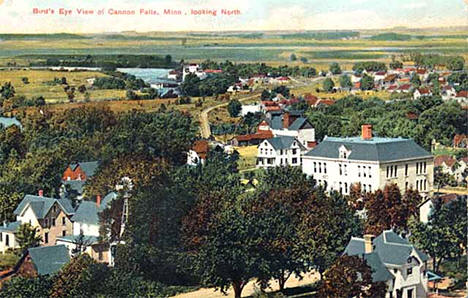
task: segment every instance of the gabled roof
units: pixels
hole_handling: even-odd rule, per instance
[[[294,137],[286,136],[280,136],[273,138],[265,140],[268,142],[272,145],[275,150],[289,149],[296,140]],[[296,143],[300,145],[300,143],[298,142]]]
[[[69,186],[72,191],[74,191],[79,194],[83,194],[84,188],[84,186],[86,182],[85,180],[63,180],[62,183],[63,185],[68,186]]]
[[[21,224],[21,222],[17,221],[13,222],[5,223],[1,225],[0,226],[0,232],[16,232]]]
[[[193,146],[192,149],[194,151],[203,159],[206,159],[209,149],[209,146],[207,141],[203,140],[198,140],[196,141],[195,141]]]
[[[372,252],[372,253],[364,255],[364,259],[369,266],[372,270],[372,276],[373,282],[387,281],[393,279],[394,276],[392,275],[382,262],[379,256],[376,252]]]
[[[99,224],[99,218],[98,214],[109,206],[112,201],[117,197],[117,193],[111,192],[102,199],[100,206],[97,206],[97,202],[84,200],[81,202],[72,218],[72,221],[77,222],[90,224],[97,225]]]
[[[51,208],[56,202],[62,210],[68,215],[72,215],[75,211],[72,205],[70,200],[65,198],[61,199],[57,199],[51,198],[32,195],[26,195],[14,211],[14,214],[17,215],[21,214],[28,206],[30,206],[38,219],[43,219],[48,213]]]
[[[63,236],[56,239],[58,240],[70,243],[78,243],[76,242],[80,240],[80,235],[71,235],[67,236]],[[83,239],[82,237],[83,242],[90,245],[99,243],[99,237],[86,235],[83,235]]]
[[[340,138],[327,137],[318,145],[304,156],[330,158],[336,159],[339,158],[339,148],[343,145],[347,147],[351,152],[347,159],[352,160],[379,161],[381,162],[417,158],[428,158],[433,156],[427,151],[410,139],[396,138],[384,138],[374,137],[369,140],[364,140],[360,137]]]
[[[78,166],[80,167],[82,171],[86,174],[87,178],[89,178],[93,176],[99,166],[99,162],[97,161],[93,161],[89,162],[81,162],[74,164],[70,164],[69,166],[74,172]]]
[[[408,90],[413,86],[410,84],[404,84],[402,85],[397,89],[402,90]]]
[[[455,164],[456,160],[456,159],[451,156],[447,155],[441,155],[434,158],[434,165],[435,167],[442,166],[443,162],[444,163],[449,167],[451,167]]]
[[[39,275],[47,275],[56,273],[66,264],[70,261],[70,257],[67,249],[65,245],[58,245],[54,246],[48,246],[32,248],[28,249],[28,252],[35,267]]]
[[[462,90],[463,91],[459,91],[456,96],[456,97],[461,98],[467,98],[468,96],[468,91]]]
[[[4,117],[0,117],[0,127],[8,128],[10,126],[15,125],[19,127],[20,128],[22,128],[22,126],[20,122],[14,117],[12,118]]]

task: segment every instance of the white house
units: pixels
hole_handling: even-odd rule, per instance
[[[396,183],[402,192],[409,188],[417,189],[423,197],[431,194],[433,189],[433,174],[434,164],[432,155],[410,139],[396,138],[381,138],[372,136],[372,126],[363,124],[361,137],[341,138],[328,137],[302,157],[302,167],[305,174],[312,176],[329,191],[335,190],[348,195],[352,185],[360,182],[362,191],[369,192],[384,188],[388,184]]]
[[[191,64],[187,65],[184,65],[183,70],[183,81],[184,81],[187,75],[190,74],[195,74],[201,80],[205,79],[207,76],[207,75],[201,68],[198,64]]]
[[[374,239],[372,235],[364,235],[364,238],[360,238],[352,237],[344,252],[345,255],[362,257],[373,271],[372,276],[374,282],[385,282],[387,286],[386,298],[394,297],[409,298],[413,298],[426,297],[428,291],[427,282],[428,280],[426,272],[428,256],[415,247],[406,239],[401,237],[391,230],[387,230]]]
[[[199,141],[195,141],[193,147],[188,151],[187,156],[187,165],[194,166],[198,165],[199,164],[204,164],[206,160],[209,149],[209,146],[207,141],[203,140],[197,140]]]
[[[442,88],[441,95],[443,100],[449,100],[456,97],[457,93],[455,89],[450,85],[447,85]]]
[[[301,166],[301,153],[307,149],[294,137],[290,136],[280,136],[269,139],[263,140],[258,147],[257,160],[257,168],[266,168],[280,166]]]
[[[434,167],[440,167],[441,171],[450,175],[454,177],[457,182],[460,183],[465,179],[464,175],[468,169],[468,157],[463,157],[458,160],[451,156],[445,155],[439,155],[434,160]]]
[[[256,113],[261,112],[261,105],[259,104],[253,104],[249,105],[242,105],[241,113],[240,113],[242,117],[246,116],[249,113],[255,114]]]
[[[413,95],[413,99],[418,99],[422,97],[425,97],[432,96],[432,92],[427,88],[418,88],[414,90]]]
[[[309,148],[315,146],[315,130],[309,121],[299,113],[286,111],[282,114],[270,114],[266,120],[272,132],[275,137],[283,136],[287,136],[294,137],[298,139],[302,146]]]

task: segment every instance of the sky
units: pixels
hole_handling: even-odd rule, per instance
[[[468,26],[468,0],[300,0],[0,0],[0,33],[54,33],[58,32],[85,33],[132,31],[146,32],[151,31],[232,31],[273,30],[332,30],[355,29],[377,29],[401,26],[416,28],[433,27]],[[81,8],[98,10],[103,8],[106,13],[104,16],[85,16],[76,14],[76,10]],[[191,15],[191,9],[217,9],[219,14],[215,17]],[[108,16],[108,9],[121,10],[136,10],[136,16]],[[33,8],[44,9],[50,8],[55,9],[55,15],[33,15]],[[151,9],[160,11],[160,16],[139,16],[140,9]],[[183,16],[161,15],[164,9],[182,10]],[[240,10],[240,15],[228,16],[219,15],[221,9]],[[71,9],[74,13],[70,16],[57,15],[60,8]]]

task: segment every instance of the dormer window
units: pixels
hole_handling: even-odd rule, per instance
[[[342,159],[347,159],[349,156],[351,152],[351,151],[347,149],[343,144],[339,149],[339,158]]]

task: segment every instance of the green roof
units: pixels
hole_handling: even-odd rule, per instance
[[[79,240],[80,235],[71,235],[67,236],[63,236],[58,238],[57,239],[58,242],[59,240],[64,242],[75,243]],[[94,244],[99,243],[98,239],[99,238],[95,236],[83,235],[83,239],[84,243],[90,244]]]
[[[75,192],[78,194],[83,194],[84,188],[86,181],[82,180],[63,180],[62,183],[63,185],[71,187],[70,188],[70,190]]]
[[[0,232],[16,232],[21,224],[21,222],[17,221],[13,222],[6,223],[6,221],[4,224],[0,225]]]
[[[32,209],[38,219],[44,218],[55,203],[57,203],[66,214],[69,215],[74,213],[74,209],[72,205],[70,200],[64,198],[62,199],[57,199],[32,195],[26,195],[14,211],[14,214],[17,215],[21,214],[27,206],[31,206]]]
[[[275,150],[287,149],[291,148],[291,147],[295,140],[296,141],[295,137],[287,136],[279,136],[269,139],[265,140],[268,142],[272,145]],[[300,146],[302,145],[298,142],[296,143]]]
[[[68,250],[65,245],[58,245],[54,246],[47,246],[32,248],[28,249],[28,252],[35,267],[39,275],[47,275],[56,273],[66,264],[70,261],[70,258]]]
[[[319,144],[305,155],[307,157],[317,157],[337,159],[339,158],[339,149],[342,145],[351,152],[348,157],[348,160],[373,161],[378,161],[382,162],[418,158],[429,158],[433,157],[430,153],[410,139],[398,138],[382,138],[374,137],[369,140],[364,140],[360,137],[346,138],[339,138],[327,137]]]
[[[98,167],[99,167],[99,162],[97,161],[93,161],[89,162],[80,162],[75,164],[71,164],[69,165],[70,167],[73,171],[79,166],[84,173],[86,174],[87,178],[89,178],[93,176],[96,172]]]
[[[87,201],[85,200],[81,202],[71,220],[75,222],[80,222],[89,224],[98,225],[99,223],[99,219],[98,214],[103,210],[108,207],[111,201],[117,197],[117,193],[111,192],[103,198],[99,207],[97,206],[96,202],[92,201]]]
[[[372,276],[373,282],[387,281],[393,279],[394,276],[392,275],[382,262],[379,256],[376,252],[372,252],[374,253],[366,254],[364,255],[364,259],[369,266],[372,270]]]

